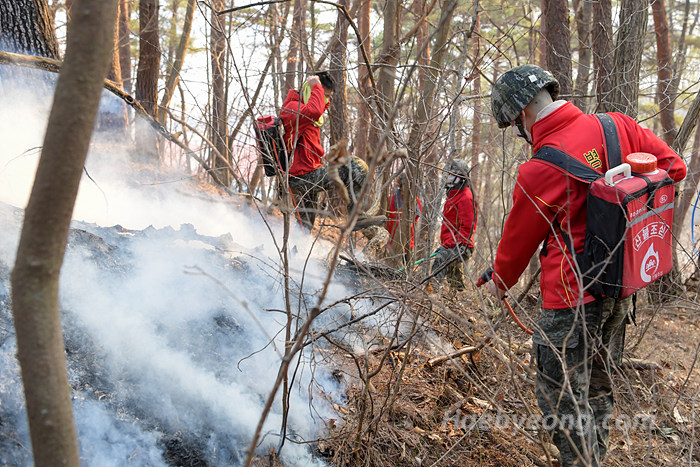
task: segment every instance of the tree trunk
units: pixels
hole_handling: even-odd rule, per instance
[[[672,144],[676,133],[676,127],[674,119],[675,103],[675,96],[671,95],[673,72],[672,56],[671,52],[668,22],[664,0],[652,0],[651,5],[653,14],[657,51],[656,55],[658,67],[657,101],[659,108],[659,114],[662,131],[660,136],[668,145]]]
[[[35,466],[56,465],[79,466],[80,462],[60,320],[58,296],[58,283],[73,210],[105,77],[110,63],[117,2],[76,0],[73,6],[73,18],[68,31],[66,57],[56,87],[54,99],[33,187],[27,207],[12,277],[12,302],[17,344],[17,355],[21,368]]]
[[[383,5],[383,17],[382,46],[379,58],[375,59],[379,66],[377,76],[377,112],[369,131],[368,159],[385,150],[388,145],[391,124],[388,120],[395,100],[395,67],[398,63],[400,51],[399,37],[400,29],[400,5],[398,0],[387,0]],[[380,176],[376,177],[374,185],[375,197],[379,196],[381,200],[381,208],[385,210],[388,203],[388,194],[385,188],[388,184],[390,174],[388,170],[381,172]],[[387,136],[382,136],[385,131]]]
[[[151,116],[156,116],[158,83],[160,59],[159,34],[159,18],[158,14],[159,0],[139,0],[139,60],[137,74],[136,97]]]
[[[582,110],[586,111],[588,99],[585,97],[588,93],[588,84],[590,76],[590,70],[592,54],[591,47],[591,30],[592,4],[590,1],[574,0],[575,17],[578,43],[578,70],[574,88],[574,94],[573,103]]]
[[[615,47],[614,62],[613,87],[611,93],[609,107],[605,110],[621,112],[633,118],[637,117],[638,109],[639,79],[644,39],[646,32],[649,0],[622,0],[620,11],[620,27],[617,32]]]
[[[68,24],[70,23],[73,0],[65,0],[66,19]]]
[[[226,84],[225,70],[226,44],[224,26],[215,13],[225,8],[225,0],[214,0],[212,4],[210,46],[210,55],[212,75],[211,106],[211,139],[217,151],[227,160],[221,161],[212,152],[211,156],[211,164],[215,171],[219,168],[219,175],[226,187],[231,185],[231,176],[229,168],[230,156],[227,144],[227,112],[225,92]]]
[[[162,41],[167,44],[167,51],[166,66],[168,66],[174,61],[176,46],[175,46],[177,34],[178,16],[180,1],[178,0],[171,0],[170,7],[170,16],[169,22],[170,28],[165,39]],[[162,47],[164,50],[166,47]]]
[[[593,62],[595,73],[594,78],[597,102],[597,111],[602,112],[608,111],[612,86],[613,55],[612,50],[612,11],[611,0],[594,0],[593,5],[592,47],[593,51]]]
[[[115,137],[122,138],[127,134],[128,117],[126,104],[122,101],[110,100],[108,105],[98,114],[97,119],[96,127],[102,131],[111,131]],[[122,75],[120,63],[119,44],[119,31],[118,22],[115,21],[114,26],[113,54],[111,63],[107,75],[107,79],[113,82],[118,88],[123,89]],[[120,16],[119,10],[116,16]],[[121,7],[118,2],[118,9]]]
[[[123,87],[120,58],[119,53],[119,27],[117,22],[115,22],[114,27],[113,54],[111,63],[107,74],[107,78],[117,84],[120,88],[124,88]],[[117,15],[120,16],[119,7],[119,3]]]
[[[437,26],[434,49],[436,52],[431,59],[428,76],[423,85],[421,97],[409,136],[408,146],[409,162],[406,168],[408,189],[404,197],[404,208],[402,216],[410,220],[415,218],[416,210],[416,197],[424,169],[421,165],[423,157],[428,153],[424,144],[424,136],[434,113],[434,102],[436,89],[447,48],[451,23],[458,0],[453,0],[443,5],[440,22]],[[433,200],[430,191],[426,190],[426,198],[421,215],[422,221],[419,225],[419,230],[422,225],[432,226],[437,216],[438,203],[428,202]],[[406,241],[410,238],[410,222],[398,226],[401,230],[399,238]],[[417,231],[416,246],[419,252],[418,240],[422,237]],[[408,256],[409,265],[412,260],[412,252]]]
[[[342,12],[338,9],[336,26],[333,39],[331,39],[333,43],[330,53],[330,72],[335,84],[335,88],[330,105],[329,112],[331,126],[330,127],[330,145],[333,145],[345,138],[349,144],[347,117],[347,94],[346,90],[347,78],[346,68],[347,64],[348,32],[349,23]],[[349,0],[339,0],[338,3],[347,9],[349,4]]]
[[[680,36],[677,43],[677,48],[672,75],[671,88],[669,94],[673,96],[677,96],[681,76],[683,75],[682,71],[685,67],[687,52],[686,38],[688,34],[692,35],[692,31],[697,24],[697,17],[689,31],[688,25],[690,17],[690,0],[686,0],[684,8],[683,23]]]
[[[365,67],[361,67],[358,73],[359,89],[360,98],[358,111],[357,126],[354,140],[356,156],[366,160],[368,157],[368,139],[371,116],[368,98],[371,92],[370,87],[369,70]],[[371,6],[371,0],[361,0],[360,14],[358,24],[361,40],[368,57],[371,56],[370,18]],[[358,47],[358,63],[363,63],[364,59],[361,47]]]
[[[135,97],[149,114],[155,118],[157,114],[157,96],[160,60],[159,33],[159,19],[158,14],[159,0],[139,0],[139,61],[138,65]],[[141,122],[137,125],[137,151],[142,151],[138,159],[143,162],[154,162],[159,160],[157,136],[150,129],[148,125]]]
[[[53,20],[46,0],[0,0],[0,50],[30,55],[37,55],[56,59],[60,58]]]
[[[422,21],[417,25],[416,42],[419,48],[416,52],[418,55],[415,59],[418,66],[418,71],[417,75],[418,79],[418,87],[420,91],[428,77],[427,68],[430,64],[431,54],[428,23],[426,21]],[[425,0],[417,0],[413,2],[413,13],[416,20],[422,18],[426,8]]]
[[[166,80],[165,86],[161,100],[158,118],[159,121],[164,124],[167,114],[165,108],[169,106],[180,76],[190,37],[195,6],[195,0],[188,0],[186,12],[183,25],[183,29],[178,46],[175,52],[175,57]]]
[[[481,128],[482,104],[481,99],[475,99],[473,109],[471,151],[471,180],[472,186],[478,186],[479,182],[479,156],[482,150]],[[472,35],[472,40],[474,40],[473,49],[473,55],[475,62],[479,60],[481,40],[480,31],[480,16],[477,11],[475,18],[476,21]],[[481,77],[480,70],[475,66],[473,73],[473,94],[477,96],[481,94]]]
[[[288,91],[296,87],[296,82],[297,72],[303,72],[297,65],[303,55],[301,50],[304,37],[305,24],[306,20],[306,0],[295,0],[293,14],[292,28],[289,32],[290,43],[286,61],[287,63],[285,82],[282,98],[285,98]]]
[[[130,1],[126,0],[119,0],[120,7],[118,20],[119,34],[119,57],[121,73],[121,78],[123,85],[123,89],[128,93],[132,93],[131,63],[130,32]]]
[[[391,124],[387,121],[395,99],[395,67],[398,63],[400,51],[399,43],[400,19],[400,6],[398,0],[387,0],[385,4],[383,30],[382,55],[378,76],[378,85],[380,97],[380,122],[371,128],[370,135],[370,152],[374,153],[381,150],[377,145],[380,139],[379,132],[388,131]]]
[[[545,26],[544,33],[544,40],[547,45],[546,50],[546,68],[553,74],[560,84],[560,93],[563,95],[570,95],[573,89],[572,82],[572,70],[571,57],[568,0],[543,0],[544,8],[543,14]]]

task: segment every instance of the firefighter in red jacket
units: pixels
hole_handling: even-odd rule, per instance
[[[464,290],[463,264],[471,257],[474,247],[473,238],[477,221],[477,214],[476,203],[469,185],[469,166],[464,160],[454,160],[450,165],[446,175],[446,199],[443,209],[443,217],[440,235],[441,246],[434,255],[431,273],[438,283],[446,276],[451,291]]]
[[[543,422],[560,452],[561,465],[599,465],[608,447],[610,418],[613,406],[612,380],[612,362],[618,361],[622,351],[624,331],[630,300],[594,297],[582,289],[574,258],[566,245],[571,244],[576,252],[582,252],[587,218],[586,203],[588,185],[572,178],[566,173],[538,159],[532,159],[520,165],[513,195],[513,205],[505,224],[493,266],[493,274],[476,282],[479,286],[485,283],[490,293],[500,299],[516,283],[540,244],[544,243],[540,256],[542,274],[540,282],[543,310],[533,335],[537,364],[536,398],[544,416]],[[524,65],[513,68],[498,78],[492,90],[492,113],[501,128],[511,127],[532,146],[534,153],[543,146],[552,146],[603,173],[608,169],[603,129],[596,116],[585,114],[571,103],[558,99],[559,83],[550,73],[534,65]],[[664,169],[676,183],[686,176],[686,166],[682,159],[659,138],[622,113],[609,113],[616,126],[623,157],[633,152],[648,152],[658,157],[658,167]]]
[[[399,229],[403,207],[403,190],[405,186],[405,180],[406,176],[403,172],[398,178],[398,189],[389,197],[388,204],[388,209],[386,214],[387,220],[385,224],[385,229],[389,232],[390,240],[386,247],[390,249],[393,243],[396,234]],[[417,209],[415,218],[410,227],[410,241],[407,248],[414,249],[414,227],[420,216],[422,207],[420,199],[416,196],[416,205]]]
[[[303,85],[301,91],[290,90],[284,102],[280,115],[285,131],[285,144],[290,155],[293,151],[293,161],[289,170],[289,184],[301,223],[310,231],[313,227],[316,215],[319,211],[318,196],[321,191],[330,188],[332,184],[323,162],[324,150],[321,143],[320,130],[324,122],[323,114],[330,104],[330,100],[335,86],[333,80],[327,72],[321,72],[309,78]],[[368,171],[366,163],[357,157],[352,157],[350,163],[342,166],[338,170],[341,181],[346,185],[351,200],[359,193],[366,179]],[[362,224],[363,218],[357,221],[356,227]],[[348,210],[353,208],[352,200]]]

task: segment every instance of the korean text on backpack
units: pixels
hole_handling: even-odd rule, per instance
[[[284,128],[282,122],[278,117],[271,115],[265,115],[257,118],[254,125],[258,150],[259,150],[262,157],[264,171],[266,176],[273,176],[280,172],[286,172],[288,163],[288,156],[283,138],[284,134]]]
[[[666,172],[660,169],[650,174],[632,174],[628,177],[622,174],[612,176],[612,186],[606,183],[604,175],[563,152],[551,147],[543,147],[533,157],[549,163],[582,182],[590,184],[587,199],[587,222],[583,251],[576,252],[576,261],[582,273],[583,284],[592,295],[616,298],[626,298],[669,272],[673,265],[672,236],[671,231],[675,193],[673,182]],[[622,160],[617,130],[613,120],[608,114],[597,114],[604,131],[608,168],[620,167]],[[559,227],[569,252],[573,250],[571,239]]]

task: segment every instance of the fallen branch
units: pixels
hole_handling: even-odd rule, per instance
[[[427,361],[427,366],[431,367],[452,359],[457,358],[463,355],[475,352],[481,349],[482,346],[467,346],[459,349],[451,353],[446,355],[433,358]]]
[[[629,368],[637,370],[662,370],[661,366],[655,362],[647,360],[640,359],[634,358],[625,358],[622,364],[623,368]]]

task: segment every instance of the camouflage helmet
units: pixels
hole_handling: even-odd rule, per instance
[[[509,126],[527,106],[539,91],[545,88],[551,93],[552,99],[556,99],[559,93],[560,87],[559,83],[551,73],[535,65],[522,65],[513,68],[500,76],[495,82],[491,95],[491,105],[492,113],[498,124],[499,128],[504,128]]]
[[[462,178],[468,178],[470,170],[468,163],[462,159],[454,159],[451,163],[448,169],[448,172],[453,175],[456,175]]]

